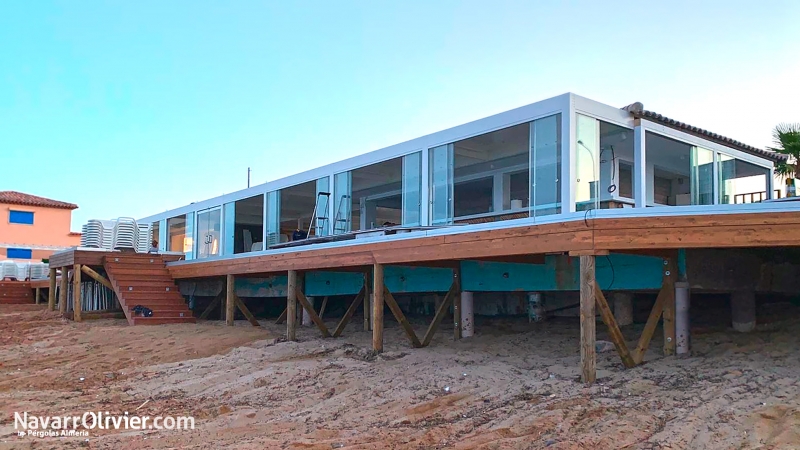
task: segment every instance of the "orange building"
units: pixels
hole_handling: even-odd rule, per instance
[[[13,191],[0,191],[0,260],[10,259],[22,262],[28,261],[34,262],[49,258],[52,253],[71,247],[79,246],[81,234],[70,231],[72,210],[79,208],[77,205]]]

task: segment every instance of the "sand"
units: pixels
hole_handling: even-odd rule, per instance
[[[300,328],[297,342],[283,342],[284,327],[265,320],[259,329],[242,320],[231,328],[218,321],[180,325],[128,327],[123,320],[105,320],[75,324],[33,305],[1,305],[0,310],[0,448],[91,448],[378,449],[620,449],[751,449],[800,448],[800,322],[796,318],[770,324],[748,335],[724,329],[697,330],[692,358],[661,357],[662,342],[657,334],[642,366],[625,370],[615,352],[598,354],[598,383],[588,387],[578,381],[579,353],[577,319],[561,319],[533,325],[522,319],[477,320],[476,337],[453,342],[451,326],[444,324],[430,347],[412,350],[397,324],[387,319],[384,353],[376,356],[370,352],[371,334],[362,331],[357,317],[339,339],[322,339],[314,329]],[[90,438],[18,438],[13,427],[13,413],[24,411],[41,415],[80,414],[85,411],[133,412],[140,415],[192,415],[196,420],[195,431],[136,431],[92,430]],[[642,326],[625,329],[626,337],[634,342]],[[419,335],[427,326],[422,319],[413,321]],[[605,337],[604,326],[598,325],[598,338]]]

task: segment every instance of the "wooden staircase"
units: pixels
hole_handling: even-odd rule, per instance
[[[35,303],[35,299],[32,290],[31,284],[27,282],[13,281],[0,281],[0,304],[31,304]]]
[[[130,325],[185,323],[195,323],[196,321],[168,270],[162,256],[152,254],[120,253],[104,257],[104,267],[126,317]],[[153,316],[149,317],[134,314],[132,310],[137,304],[153,310]]]

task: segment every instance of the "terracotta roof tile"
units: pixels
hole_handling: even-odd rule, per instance
[[[79,208],[76,204],[54,200],[46,198],[18,192],[14,191],[0,191],[0,204],[10,204],[43,207],[56,208],[73,210]]]
[[[785,162],[788,156],[771,151],[765,150],[748,145],[736,140],[675,120],[652,111],[644,110],[640,102],[621,108],[629,111],[637,118],[643,118],[705,139],[757,156],[767,158],[773,161],[780,162]]]

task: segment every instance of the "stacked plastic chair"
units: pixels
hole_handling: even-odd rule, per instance
[[[88,221],[88,223],[82,227],[81,247],[96,248],[101,248],[111,250],[113,244],[113,240],[115,221],[109,220],[101,220],[93,219]]]
[[[7,278],[17,278],[17,263],[8,259],[0,263],[0,280],[4,280]]]
[[[16,280],[21,281],[27,281],[30,277],[30,263],[24,262],[26,263],[16,263],[17,269]]]
[[[152,229],[150,223],[137,223],[136,244],[136,251],[140,253],[146,253],[149,251],[152,240]]]
[[[5,279],[16,279],[17,275],[18,268],[15,262],[11,260],[6,260],[0,263],[0,280]]]
[[[134,218],[120,217],[116,222],[113,231],[113,242],[112,249],[136,249],[137,224]]]
[[[37,279],[43,279],[49,276],[49,265],[41,262],[36,262],[34,263],[30,263],[29,276],[30,280]]]

